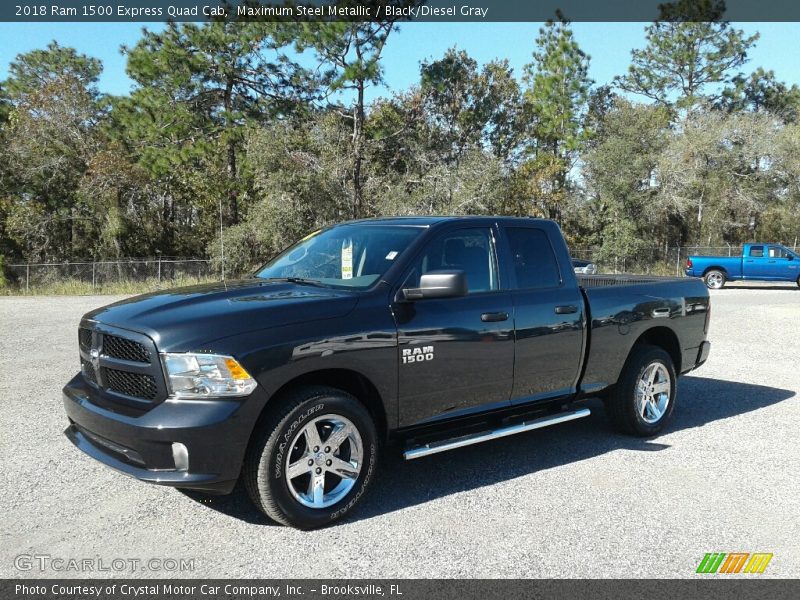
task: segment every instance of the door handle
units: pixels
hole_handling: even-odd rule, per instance
[[[481,321],[486,322],[500,322],[505,321],[509,318],[509,314],[506,312],[489,312],[481,314]]]
[[[555,314],[570,314],[578,312],[578,307],[574,305],[565,305],[563,306],[559,306],[555,307]]]

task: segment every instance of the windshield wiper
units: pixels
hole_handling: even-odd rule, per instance
[[[328,287],[322,283],[317,280],[299,277],[270,277],[266,278],[261,278],[267,281],[277,281],[294,283],[304,285],[308,285],[320,287]]]

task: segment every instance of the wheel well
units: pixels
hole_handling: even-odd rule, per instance
[[[670,329],[666,327],[655,327],[644,332],[634,344],[634,348],[639,345],[645,344],[659,347],[666,351],[672,359],[677,373],[681,373],[682,354],[679,341],[675,333]]]
[[[703,272],[703,276],[705,276],[708,272],[712,270],[716,270],[720,271],[727,276],[727,272],[725,268],[717,266],[711,266],[706,268]]]
[[[383,401],[377,389],[371,381],[360,373],[345,369],[327,369],[307,373],[299,376],[286,383],[274,393],[271,399],[282,396],[294,389],[311,385],[331,387],[344,391],[354,396],[368,409],[374,420],[377,428],[384,438],[388,435],[388,425]],[[270,401],[266,406],[270,407]]]

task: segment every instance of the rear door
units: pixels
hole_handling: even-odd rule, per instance
[[[575,392],[583,355],[584,299],[573,278],[564,278],[564,272],[572,265],[560,264],[547,232],[533,224],[529,226],[516,224],[501,228],[508,258],[514,308],[516,345],[515,350],[512,404],[557,397]]]
[[[755,279],[762,280],[772,278],[772,268],[769,263],[765,245],[751,245],[745,248],[745,254],[743,258],[742,274],[744,279]]]
[[[466,273],[469,290],[467,297],[432,299],[394,303],[393,310],[398,331],[399,351],[399,374],[400,426],[407,426],[509,405],[514,363],[513,307],[510,293],[500,277],[497,256],[497,231],[495,227],[460,227],[447,230],[427,244],[403,279],[403,287],[418,287],[421,274],[436,270],[462,270]]]

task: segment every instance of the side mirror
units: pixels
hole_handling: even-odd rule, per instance
[[[408,301],[436,298],[446,298],[467,296],[468,291],[468,287],[466,275],[464,271],[458,270],[452,271],[433,271],[423,274],[420,279],[420,288],[406,288],[402,290],[403,298]]]
[[[790,254],[787,254],[787,259],[791,261],[792,260],[794,260],[794,255]]]

